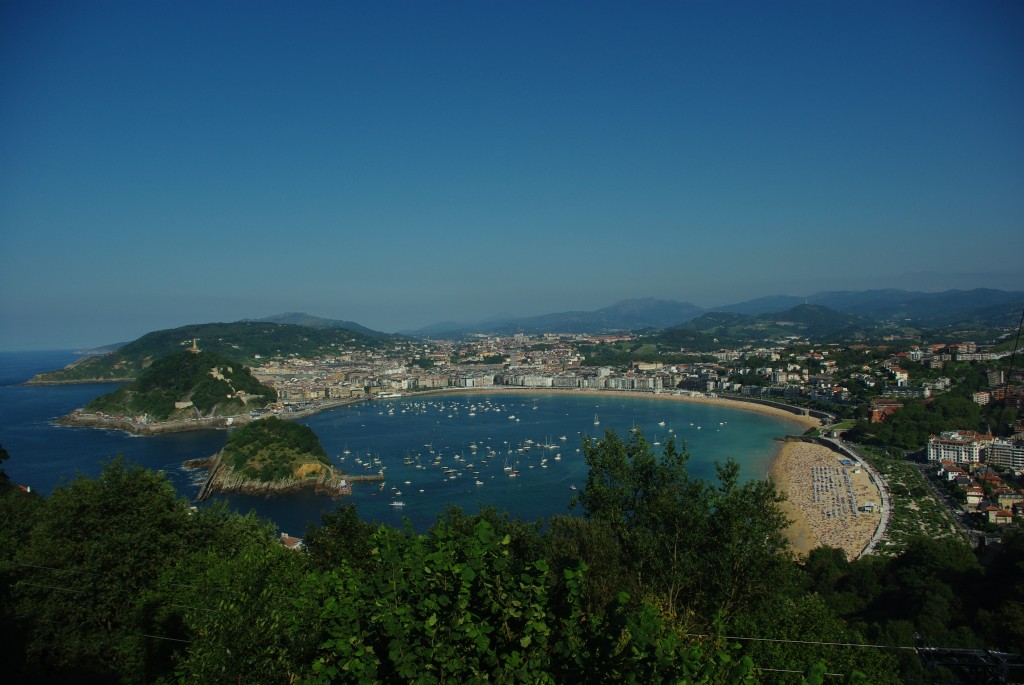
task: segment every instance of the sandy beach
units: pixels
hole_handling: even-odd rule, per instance
[[[786,532],[793,550],[798,554],[805,554],[815,547],[825,545],[843,549],[851,560],[859,555],[871,538],[880,521],[880,511],[864,512],[857,509],[869,502],[880,504],[881,494],[863,469],[844,467],[840,462],[841,456],[823,445],[795,441],[784,443],[771,469],[771,474],[778,488],[787,495],[787,502],[782,506],[793,522]],[[849,500],[852,493],[853,507]]]

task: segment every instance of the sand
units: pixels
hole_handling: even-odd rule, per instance
[[[849,503],[849,487],[853,494],[857,508],[868,502],[881,503],[881,494],[864,469],[842,467],[839,455],[825,446],[803,442],[786,442],[771,467],[771,475],[780,491],[788,496],[783,508],[793,521],[786,533],[794,552],[802,556],[815,547],[824,545],[843,549],[850,560],[859,556],[879,525],[881,515],[879,509],[872,513],[851,510]]]

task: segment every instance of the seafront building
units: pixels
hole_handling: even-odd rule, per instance
[[[939,436],[930,436],[927,448],[927,457],[929,462],[936,463],[947,461],[956,464],[962,464],[973,465],[981,463],[984,449],[994,441],[994,436],[987,434],[982,434],[972,431],[963,430],[942,432]]]

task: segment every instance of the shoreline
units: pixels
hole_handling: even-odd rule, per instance
[[[765,479],[771,479],[786,497],[781,507],[792,523],[785,532],[791,550],[799,556],[804,556],[813,548],[826,544],[843,548],[850,559],[860,555],[877,527],[878,514],[858,516],[858,526],[852,529],[843,521],[822,519],[808,493],[807,476],[812,466],[838,465],[839,455],[823,445],[792,438],[780,441],[769,463]],[[794,406],[792,410],[726,396],[710,396],[699,394],[639,392],[608,390],[530,388],[494,386],[477,388],[442,388],[401,395],[401,399],[445,395],[499,394],[504,395],[550,395],[567,394],[591,396],[598,398],[645,398],[667,401],[696,403],[753,412],[780,419],[797,429],[797,434],[822,425],[821,420],[804,413],[802,408]],[[248,415],[150,424],[135,424],[129,420],[86,414],[76,410],[56,421],[60,424],[123,431],[136,435],[148,435],[195,430],[224,430],[253,421]],[[334,409],[376,399],[382,401],[399,398],[360,397],[334,401],[276,414],[281,419],[300,419]],[[876,502],[882,498],[877,492],[873,498]],[[874,522],[866,526],[869,518]],[[858,504],[864,499],[858,496]]]
[[[786,497],[782,507],[792,522],[785,532],[791,548],[799,556],[806,556],[814,547],[827,546],[843,549],[848,559],[853,560],[866,552],[882,521],[881,507],[871,512],[860,511],[849,506],[849,498],[852,494],[857,508],[869,503],[882,504],[885,500],[880,484],[872,480],[866,468],[855,462],[852,467],[844,467],[839,460],[845,457],[823,444],[801,440],[785,441],[771,466],[769,475]]]
[[[491,393],[512,394],[546,394],[550,395],[565,394],[611,397],[636,397],[670,401],[692,402],[748,411],[776,417],[793,422],[805,430],[821,426],[821,420],[806,414],[800,414],[779,407],[727,396],[714,396],[681,394],[666,392],[657,393],[610,390],[527,388],[500,386],[474,388],[445,388],[402,395],[403,400],[423,395]],[[787,405],[798,411],[804,410],[794,405]]]
[[[444,394],[469,394],[486,393],[509,394],[569,394],[605,397],[639,397],[670,401],[692,402],[749,411],[775,417],[792,422],[804,430],[820,426],[822,421],[807,414],[800,414],[774,406],[730,397],[665,393],[578,389],[520,388],[494,386],[477,388],[444,388],[404,394],[397,398],[362,397],[339,400],[274,415],[284,420],[303,418],[344,406],[374,400],[403,399]],[[56,424],[112,430],[120,430],[136,435],[150,435],[198,430],[224,430],[247,423],[253,419],[247,414],[139,424],[128,419],[83,412],[81,407],[55,420]],[[793,410],[803,410],[794,405]]]

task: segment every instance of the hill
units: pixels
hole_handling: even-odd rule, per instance
[[[253,408],[260,408],[276,400],[276,391],[256,380],[244,365],[212,352],[204,351],[196,353],[184,351],[157,360],[142,372],[137,379],[113,392],[98,397],[85,406],[86,411],[102,413],[111,416],[134,416],[145,415],[159,421],[175,419],[210,417],[218,412],[222,415],[238,414]]]
[[[348,483],[343,473],[331,465],[315,433],[309,427],[274,417],[270,417],[244,425],[232,433],[222,451],[211,460],[209,477],[197,499],[206,499],[213,491],[273,494],[309,488],[330,494],[348,494]]]
[[[432,325],[408,332],[412,335],[429,335],[434,336],[459,335],[471,332],[480,332],[507,335],[518,333],[533,334],[551,332],[574,333],[599,333],[624,330],[659,329],[675,325],[693,318],[706,310],[691,303],[651,298],[640,298],[623,300],[607,307],[591,311],[566,311],[527,317],[509,317],[492,319],[474,324],[447,322]]]
[[[474,332],[499,334],[556,332],[575,333],[600,333],[612,331],[676,328],[709,313],[728,313],[754,317],[789,312],[801,305],[814,305],[876,322],[932,328],[952,327],[964,324],[985,327],[1000,327],[1014,324],[1024,306],[1024,293],[980,288],[966,291],[956,290],[929,293],[891,289],[860,291],[823,291],[809,296],[771,295],[737,303],[705,309],[688,302],[650,298],[630,299],[593,311],[566,311],[527,317],[495,317],[475,323],[446,321],[403,333],[414,336],[459,337]],[[699,329],[715,328],[705,323]],[[849,321],[856,329],[862,325]]]
[[[384,339],[342,328],[313,328],[291,324],[281,324],[266,322],[245,321],[232,323],[216,323],[196,324],[149,333],[107,355],[82,358],[64,369],[37,375],[29,383],[53,383],[131,380],[156,360],[186,349],[198,338],[200,349],[221,354],[248,365],[253,364],[257,358],[292,353],[302,356],[313,356],[341,348],[357,346],[373,348],[384,345]]]
[[[290,312],[252,320],[258,322],[288,324],[321,329],[343,329],[359,333],[372,338],[386,338],[388,334],[374,330],[351,321],[323,318],[303,312]]]
[[[866,318],[836,311],[820,305],[802,304],[779,313],[753,316],[728,312],[711,312],[680,325],[664,330],[658,337],[667,343],[704,351],[725,346],[762,343],[793,337],[820,341],[861,339],[881,334],[887,327]]]
[[[859,291],[824,291],[806,297],[786,296],[769,296],[715,308],[716,311],[753,315],[781,312],[801,303],[824,306],[830,309],[879,321],[898,322],[915,326],[936,328],[968,323],[991,326],[1010,325],[1017,320],[1024,305],[1024,292],[978,288],[970,290],[951,290],[930,293],[890,289]]]

